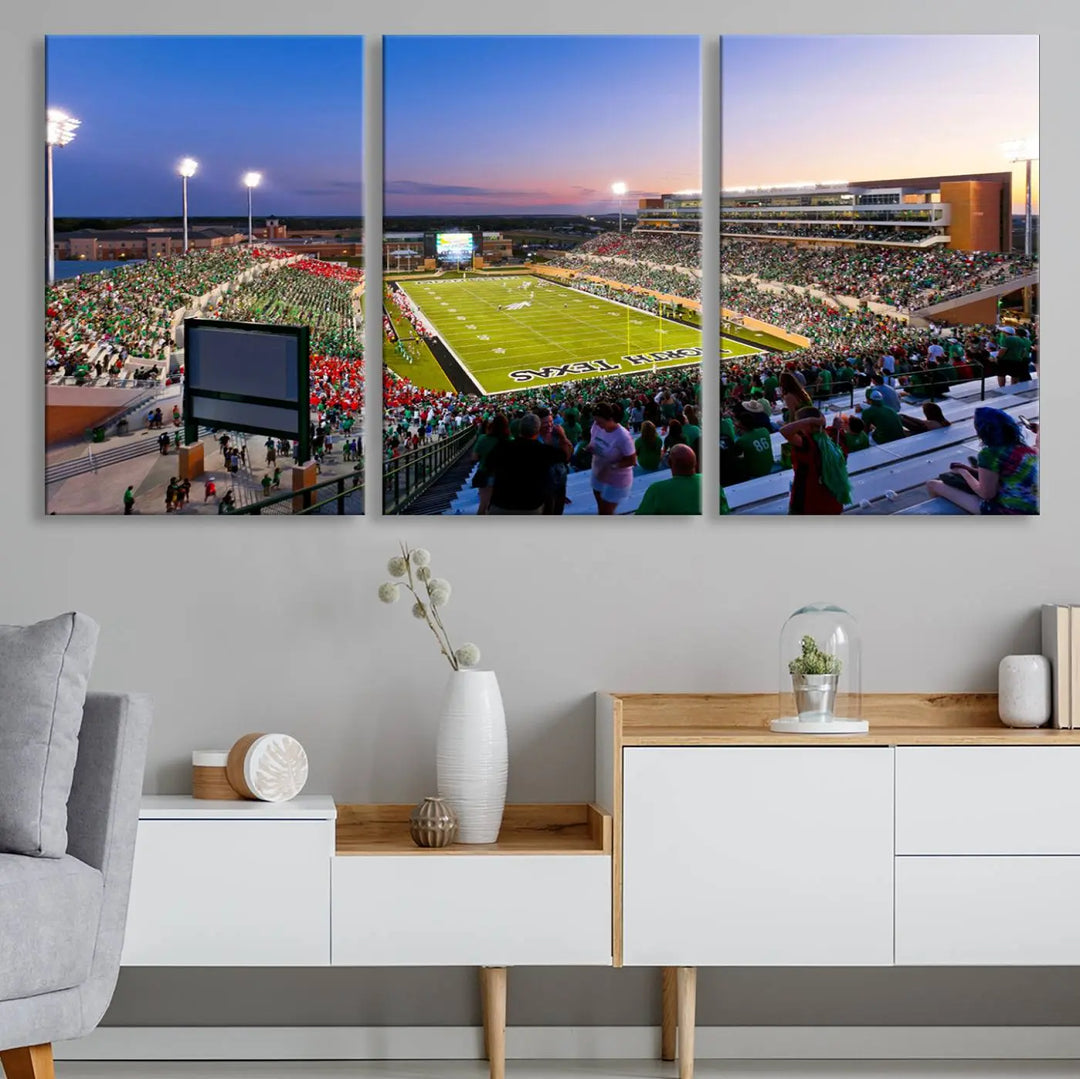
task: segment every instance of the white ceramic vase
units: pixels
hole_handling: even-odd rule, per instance
[[[438,730],[436,755],[438,795],[453,808],[458,824],[456,842],[468,844],[494,843],[497,839],[504,811],[507,782],[507,736],[503,703],[495,674],[491,671],[465,669],[452,672],[445,692]]]
[[[1046,657],[1039,655],[1011,655],[1003,658],[999,665],[999,716],[1002,722],[1011,727],[1028,728],[1041,726],[1050,718],[1052,705],[1051,690],[1051,667]]]

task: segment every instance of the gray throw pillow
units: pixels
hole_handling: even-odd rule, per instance
[[[45,857],[63,857],[67,847],[67,804],[71,789],[89,675],[96,648],[99,626],[83,614],[71,613],[29,626],[0,626],[0,852]]]

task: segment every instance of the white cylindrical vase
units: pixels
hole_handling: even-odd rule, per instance
[[[1010,727],[1029,728],[1042,726],[1051,716],[1052,701],[1051,690],[1051,668],[1047,658],[1040,655],[1011,655],[1002,659],[999,665],[999,716],[1002,722]]]
[[[505,804],[507,781],[507,735],[502,698],[494,672],[466,669],[452,672],[445,692],[438,730],[436,759],[438,795],[453,808],[458,824],[456,842],[467,844],[494,843],[498,836]]]

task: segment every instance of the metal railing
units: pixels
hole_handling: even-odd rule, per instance
[[[460,461],[471,448],[478,436],[478,429],[470,426],[439,440],[384,461],[383,476],[384,498],[384,514],[400,513],[432,486],[448,469]]]
[[[354,472],[321,481],[307,488],[285,491],[260,499],[233,511],[234,515],[358,515],[364,512],[364,468],[362,459],[357,462]]]

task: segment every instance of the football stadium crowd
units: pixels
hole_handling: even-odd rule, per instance
[[[153,360],[164,357],[171,345],[171,326],[175,312],[259,263],[290,256],[288,252],[272,248],[237,246],[215,251],[198,250],[59,281],[46,288],[46,377],[57,375],[95,377],[102,374],[119,375],[130,358]]]
[[[828,293],[891,305],[905,311],[937,303],[1030,273],[1035,268],[1035,260],[1013,253],[973,252],[939,248],[905,250],[888,247],[789,245],[776,242],[732,239],[721,243],[721,272],[723,278],[756,276],[760,280],[816,287]]]
[[[363,271],[312,259],[302,259],[248,283],[236,286],[205,312],[206,317],[242,321],[307,325],[310,329],[310,381],[312,410],[319,414],[358,417],[363,407],[364,393],[363,335],[362,319],[354,303],[354,292],[364,283]]]
[[[756,222],[734,217],[722,223],[722,235],[727,236],[767,236],[855,240],[914,244],[927,239],[932,233],[926,228],[879,226],[855,226],[819,223],[815,224],[797,224]]]
[[[910,350],[896,337],[885,352],[863,358],[807,359],[807,351],[738,358],[725,364],[722,376],[721,473],[725,487],[766,476],[777,469],[794,469],[788,512],[792,514],[839,514],[852,499],[845,461],[850,453],[951,425],[939,403],[956,383],[979,376],[982,369],[995,374],[1000,384],[1030,382],[1032,365],[1038,362],[1037,322],[1029,328],[966,327],[934,332],[924,351]],[[958,462],[927,487],[930,494],[946,498],[970,513],[1025,514],[1038,513],[1038,450],[1028,446],[1016,421],[1006,412],[986,407],[975,410],[975,432],[983,443],[976,463]],[[852,392],[857,403],[850,415],[840,411],[829,426],[818,405],[834,394]],[[902,412],[903,397],[921,404],[922,416]],[[779,430],[783,440],[778,460],[774,453],[771,435]]]
[[[388,463],[436,439],[447,437],[467,428],[477,434],[470,458],[476,465],[470,484],[479,490],[479,514],[562,513],[565,506],[565,479],[573,471],[590,471],[598,514],[618,513],[635,475],[669,469],[677,483],[662,489],[637,512],[697,513],[700,502],[700,368],[694,366],[675,370],[594,378],[527,389],[487,397],[422,390],[384,370],[384,457]]]
[[[621,258],[649,262],[670,267],[699,268],[701,263],[700,235],[695,233],[670,233],[664,232],[618,233],[602,233],[575,248],[568,254],[598,257]]]

